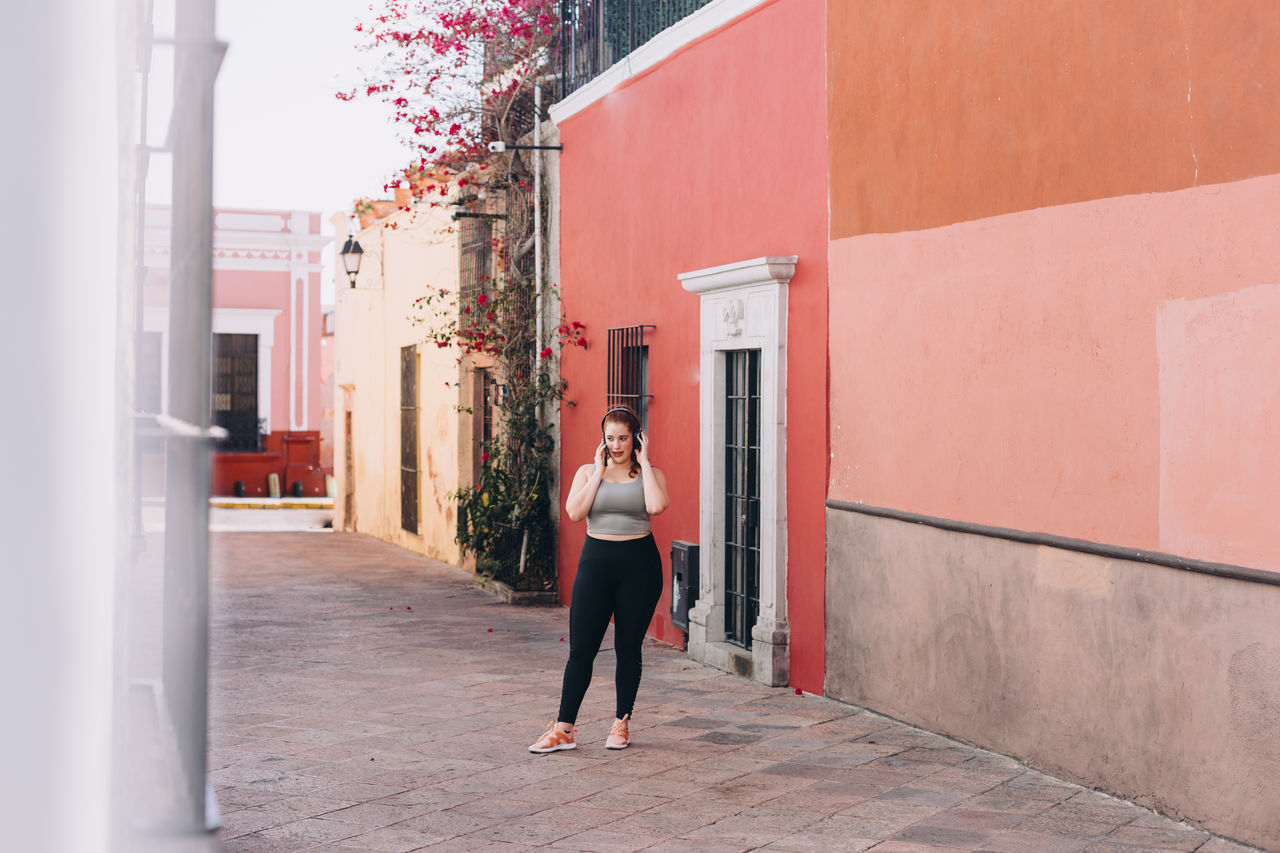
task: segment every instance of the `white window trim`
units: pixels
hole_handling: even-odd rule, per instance
[[[759,349],[761,377],[760,534],[761,540],[759,617],[752,630],[751,677],[768,685],[786,685],[789,677],[789,630],[786,595],[787,538],[786,521],[786,390],[787,295],[799,256],[764,257],[678,275],[684,289],[700,296],[700,357],[699,426],[701,563],[699,599],[689,612],[689,657],[728,671],[736,671],[735,661],[744,651],[725,642],[724,624],[726,597],[723,569],[724,489],[724,434],[725,350]]]
[[[258,417],[263,420],[266,432],[270,433],[272,354],[275,318],[282,312],[278,309],[213,308],[212,332],[216,334],[254,334],[258,336]],[[149,305],[144,307],[143,330],[161,334],[161,410],[167,414],[169,404],[168,381],[169,370],[168,335],[168,305]]]
[[[216,308],[213,310],[212,329],[213,334],[254,334],[258,336],[258,417],[264,421],[264,432],[271,433],[271,373],[275,318],[281,313],[281,309]]]

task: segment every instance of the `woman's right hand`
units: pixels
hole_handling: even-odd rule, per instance
[[[596,471],[603,471],[605,467],[605,458],[606,446],[603,440],[598,445],[595,452],[594,461],[594,466]]]

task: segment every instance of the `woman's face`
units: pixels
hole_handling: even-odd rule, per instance
[[[605,423],[604,436],[607,451],[611,460],[616,463],[622,463],[629,459],[631,453],[633,437],[629,428],[624,424],[609,421]]]

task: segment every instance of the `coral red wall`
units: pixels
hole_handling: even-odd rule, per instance
[[[779,0],[759,8],[625,84],[561,124],[562,294],[568,316],[587,323],[591,348],[567,353],[562,366],[576,407],[563,407],[563,480],[567,485],[579,465],[590,462],[604,408],[607,328],[647,323],[658,327],[645,333],[650,351],[651,429],[654,463],[667,473],[673,507],[655,521],[654,530],[668,572],[671,539],[699,540],[698,470],[699,298],[681,289],[677,274],[771,254],[800,256],[789,297],[787,435],[788,600],[791,629],[790,670],[793,685],[821,693],[824,667],[824,501],[826,472],[827,174],[823,0]],[[559,559],[562,597],[567,602],[586,525],[562,521]],[[681,643],[682,633],[670,625],[668,587],[650,632],[666,642]]]

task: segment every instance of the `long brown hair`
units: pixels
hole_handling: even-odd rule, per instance
[[[633,439],[631,453],[630,477],[634,478],[640,473],[640,467],[637,457],[637,435],[643,429],[640,420],[630,408],[625,406],[620,406],[609,409],[601,420],[602,440],[606,423],[616,423],[624,426],[630,430]]]

